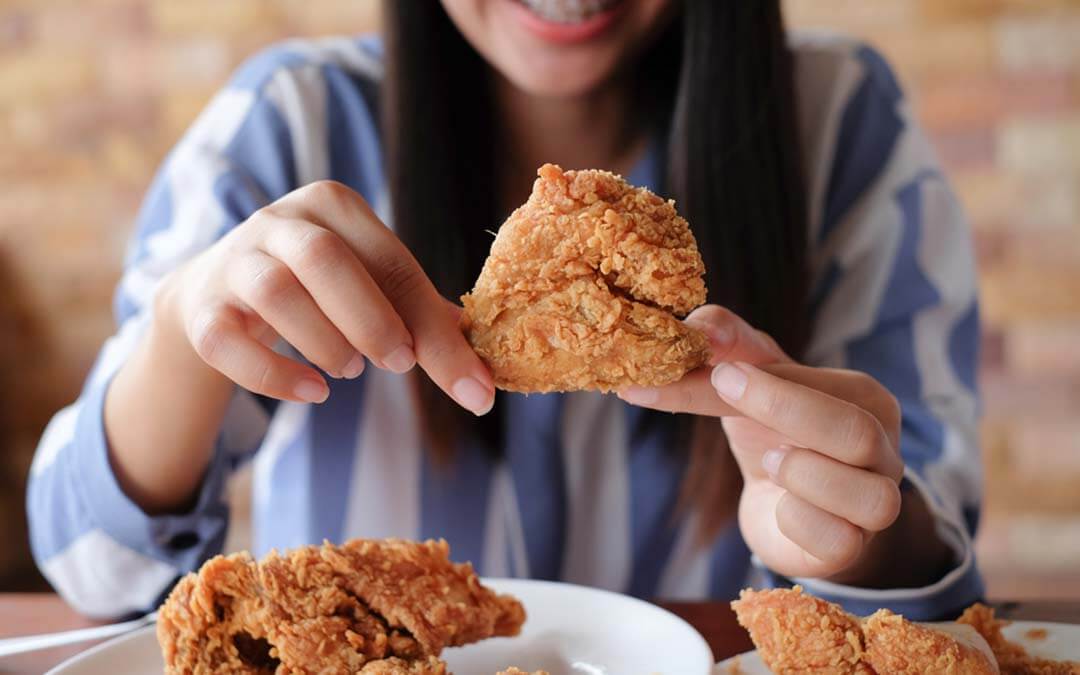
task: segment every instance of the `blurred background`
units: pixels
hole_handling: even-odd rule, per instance
[[[972,220],[979,257],[985,333],[981,382],[985,399],[984,446],[987,475],[986,510],[977,546],[992,598],[1080,598],[1080,0],[786,0],[789,20],[794,27],[823,27],[862,36],[889,56],[937,147]],[[31,561],[26,541],[23,490],[34,446],[49,416],[75,397],[101,341],[112,332],[110,301],[134,213],[156,166],[237,63],[260,47],[283,37],[378,30],[377,0],[0,0],[0,384],[0,591],[45,588]],[[230,545],[242,546],[247,539],[244,477],[232,487],[238,507]]]

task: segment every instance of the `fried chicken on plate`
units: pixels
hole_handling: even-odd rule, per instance
[[[692,232],[673,205],[645,189],[632,187],[617,175],[598,170],[566,171],[549,163],[540,168],[530,198],[503,224],[472,292],[464,296],[463,330],[473,347],[492,370],[498,388],[526,393],[591,389],[610,391],[632,385],[657,386],[673,382],[708,360],[708,339],[677,319],[705,302],[704,266]]]
[[[898,675],[921,675],[925,673],[954,673],[958,675],[999,672],[998,664],[984,639],[969,626],[952,623],[930,624],[914,623],[886,609],[880,609],[863,622],[863,633],[866,644],[866,660],[876,673],[894,673]]]
[[[274,552],[258,563],[246,553],[215,557],[178,583],[158,613],[157,633],[168,675],[198,673],[275,673],[279,675],[305,675],[309,673],[362,673],[366,675],[447,675],[446,666],[438,657],[443,648],[463,645],[494,636],[516,636],[525,618],[524,608],[515,598],[497,595],[482,585],[469,564],[451,563],[446,541],[354,540],[340,546],[303,547],[280,556]]]
[[[984,640],[967,626],[913,623],[887,610],[880,610],[863,621],[836,605],[802,593],[802,588],[760,591],[744,590],[732,605],[740,624],[748,630],[763,662],[776,674],[817,673],[835,675],[866,674],[911,675],[929,673],[956,675],[986,675],[999,673],[997,664]]]
[[[776,673],[827,673],[842,675],[873,672],[863,660],[865,650],[859,620],[836,605],[803,593],[797,586],[794,590],[781,589],[762,591],[744,590],[732,605],[740,624],[748,630],[762,660]]]
[[[1070,662],[1049,660],[1030,655],[1024,647],[1010,641],[1004,637],[1001,629],[1010,622],[995,618],[993,609],[982,604],[976,603],[964,611],[958,622],[974,629],[984,638],[995,656],[1001,672],[1005,675],[1080,675],[1080,662]]]

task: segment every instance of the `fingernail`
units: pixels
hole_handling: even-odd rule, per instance
[[[404,373],[410,370],[416,364],[416,358],[412,348],[408,345],[403,344],[389,355],[383,359],[384,365],[390,370],[396,373]]]
[[[657,389],[653,388],[632,386],[618,393],[619,398],[633,405],[646,406],[654,404],[659,400],[659,393]]]
[[[475,378],[467,377],[458,380],[454,383],[451,390],[456,400],[463,406],[478,416],[482,416],[491,410],[494,404],[494,392],[486,387]]]
[[[734,401],[741,399],[747,386],[747,375],[739,368],[731,364],[723,363],[715,367],[711,376],[711,383],[721,397]]]
[[[294,391],[295,396],[303,401],[313,403],[322,403],[328,398],[329,390],[325,383],[317,380],[309,379],[304,379],[295,384]]]
[[[765,472],[771,477],[775,478],[778,474],[781,463],[787,454],[787,450],[783,449],[774,449],[765,452],[762,457],[761,464]]]
[[[365,363],[363,356],[360,354],[355,354],[342,370],[342,377],[346,379],[355,379],[364,371]]]

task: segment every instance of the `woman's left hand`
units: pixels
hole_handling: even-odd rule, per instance
[[[755,330],[734,314],[717,306],[703,306],[688,317],[686,322],[707,332],[714,347],[711,363],[665,388],[631,388],[619,394],[626,402],[660,410],[720,417],[745,483],[739,506],[739,524],[748,546],[771,570],[789,577],[841,578],[856,581],[873,537],[893,525],[901,511],[900,481],[905,468],[899,453],[901,411],[895,398],[878,382],[862,372],[810,367],[794,363],[767,335]]]

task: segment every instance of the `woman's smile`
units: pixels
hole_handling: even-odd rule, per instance
[[[607,31],[616,21],[628,3],[624,0],[506,0],[522,25],[530,32],[545,41],[566,45],[583,43],[598,37]]]

